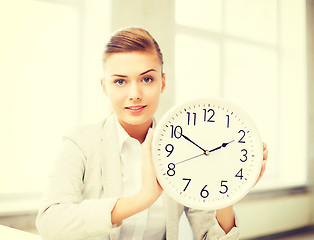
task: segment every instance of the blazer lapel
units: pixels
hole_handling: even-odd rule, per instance
[[[118,142],[115,123],[113,114],[112,114],[105,120],[101,134],[101,146],[102,156],[100,160],[101,168],[102,179],[104,186],[104,192],[105,196],[115,197],[120,196],[122,189],[122,180],[121,163],[119,151],[118,146]]]

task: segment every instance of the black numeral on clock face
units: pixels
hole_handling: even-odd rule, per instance
[[[228,186],[226,185],[227,181],[226,180],[222,180],[221,183],[222,190],[218,192],[221,192],[219,193],[224,194],[228,192]]]
[[[243,171],[242,167],[235,176],[235,177],[239,177],[240,179],[241,181],[243,177],[243,174],[242,169]]]
[[[179,139],[182,135],[182,131],[183,131],[181,126],[178,125],[178,126],[169,125],[171,126],[171,138],[175,137],[175,138]]]
[[[188,125],[190,125],[191,122],[193,125],[196,125],[196,116],[197,116],[195,112],[192,113],[192,114],[189,112],[187,112],[188,121]]]
[[[188,178],[184,178],[181,180],[188,181],[183,191],[186,191],[187,188],[191,181],[192,180]]]
[[[243,155],[244,159],[243,160],[241,156],[240,160],[242,162],[246,162],[247,160],[247,150],[246,149],[242,149],[241,151]]]
[[[226,115],[227,119],[227,128],[229,128],[229,126],[230,116],[228,115]]]
[[[201,191],[200,194],[200,195],[202,198],[206,198],[210,195],[209,191],[205,189],[207,186],[206,184]]]
[[[174,150],[174,146],[171,144],[167,144],[165,147],[165,149],[168,153],[167,157],[169,157],[172,153]]]
[[[241,138],[239,139],[238,143],[245,143],[245,141],[243,140],[245,136],[245,131],[243,130],[239,130],[239,132],[237,133],[241,134]]]
[[[212,109],[210,109],[206,110],[208,109],[203,109],[204,113],[204,121],[207,122],[215,122],[215,120],[213,120],[214,114],[215,116],[215,111]]]
[[[175,174],[175,169],[174,171],[175,167],[175,164],[173,163],[169,163],[168,166],[167,175],[170,176],[174,176]]]

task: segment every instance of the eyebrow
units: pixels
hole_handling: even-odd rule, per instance
[[[151,71],[153,71],[158,72],[154,69],[150,69],[140,74],[141,75],[143,75]]]
[[[158,72],[154,69],[150,69],[138,75],[143,75],[149,72],[153,71]],[[111,75],[117,77],[123,77],[121,78],[125,77],[124,78],[128,76],[125,75],[115,74]]]

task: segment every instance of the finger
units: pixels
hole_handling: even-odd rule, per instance
[[[264,174],[266,166],[266,161],[263,161],[262,164],[261,173],[260,171],[260,176],[262,176]]]
[[[144,154],[146,157],[147,153],[149,156],[151,151],[151,147],[153,136],[153,131],[150,127],[148,131],[148,132],[144,141],[142,145],[143,156]]]
[[[163,189],[158,180],[156,176],[157,185],[158,183],[159,188],[163,190]]]
[[[259,182],[263,175],[265,171],[266,166],[266,162],[265,159],[262,163],[262,165],[260,173],[257,180],[254,185],[254,186]]]
[[[263,151],[266,150],[267,146],[267,145],[264,141],[263,143]]]
[[[268,150],[267,149],[263,151],[263,160],[267,160],[268,156]]]

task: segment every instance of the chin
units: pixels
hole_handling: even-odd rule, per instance
[[[131,117],[123,119],[124,122],[130,125],[132,125],[137,126],[142,125],[152,120],[153,116],[135,116]]]

